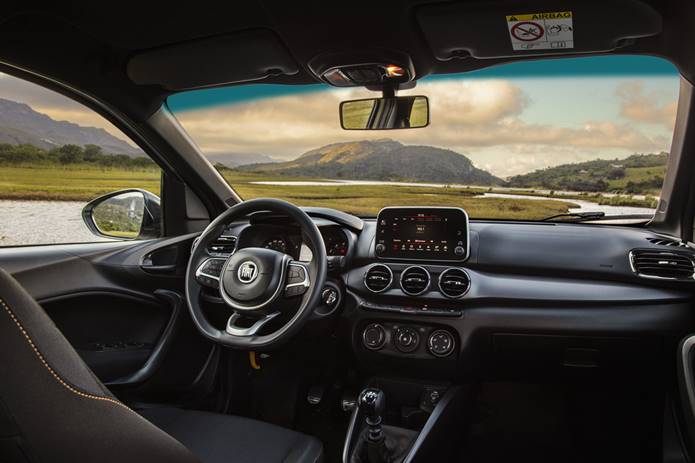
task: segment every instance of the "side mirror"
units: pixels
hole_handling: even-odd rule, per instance
[[[160,198],[148,191],[137,189],[128,189],[109,193],[90,202],[82,209],[82,217],[85,223],[92,233],[101,237],[125,239],[148,239],[161,237],[161,213]]]
[[[341,102],[340,107],[340,113],[341,127],[346,130],[381,130],[418,128],[429,126],[429,104],[426,96],[395,96],[394,97],[353,100]]]

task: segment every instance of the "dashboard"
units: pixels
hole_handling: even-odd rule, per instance
[[[328,208],[307,211],[321,230],[329,260],[329,284],[337,302],[328,312],[346,323],[351,348],[365,368],[396,369],[417,365],[419,374],[448,377],[464,372],[491,356],[524,354],[523,363],[536,356],[524,351],[528,345],[542,353],[553,352],[552,358],[562,358],[567,349],[600,349],[604,359],[625,342],[680,332],[695,323],[693,291],[695,287],[695,251],[685,244],[644,229],[585,224],[470,221],[463,209],[396,207],[383,209],[376,219],[364,220]],[[237,236],[237,247],[259,246],[275,249],[307,262],[314,258],[297,227],[280,217],[264,215],[233,225],[225,234]]]

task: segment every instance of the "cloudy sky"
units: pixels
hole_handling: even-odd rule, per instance
[[[424,80],[413,90],[401,94],[426,94],[430,99],[431,124],[427,128],[395,131],[344,131],[339,128],[338,105],[341,100],[374,96],[373,92],[362,90],[326,90],[319,87],[313,92],[268,97],[194,109],[173,110],[181,123],[212,160],[219,153],[261,153],[281,159],[292,159],[309,150],[329,143],[389,137],[406,144],[421,144],[447,148],[468,156],[477,166],[503,177],[557,164],[601,158],[625,157],[636,152],[666,152],[670,146],[677,100],[678,81],[676,77],[637,77],[608,77],[487,79]]]
[[[342,131],[339,126],[338,103],[346,99],[379,96],[362,89],[334,89],[319,85],[302,88],[261,84],[189,92],[169,97],[169,105],[187,130],[211,159],[221,153],[260,153],[283,159],[292,159],[311,149],[330,143],[389,137],[406,144],[424,144],[451,149],[467,156],[478,166],[503,177],[559,164],[602,158],[622,158],[637,152],[667,151],[670,147],[679,87],[678,73],[670,63],[656,58],[635,56],[601,56],[582,58],[519,62],[455,76],[437,76],[421,80],[415,89],[400,94],[420,94],[429,96],[432,122],[428,128],[393,131]]]
[[[128,138],[118,129],[105,119],[82,105],[62,95],[39,86],[5,74],[0,73],[0,98],[6,99],[27,104],[37,111],[49,115],[52,119],[68,121],[84,126],[99,127],[120,138],[129,142]]]
[[[211,160],[225,153],[258,153],[281,159],[292,159],[311,149],[330,143],[389,137],[406,144],[423,144],[451,149],[469,157],[477,166],[503,177],[558,164],[601,158],[621,158],[637,152],[669,151],[678,94],[678,74],[670,64],[648,57],[597,57],[566,60],[539,61],[502,66],[460,77],[438,77],[421,80],[415,89],[400,94],[425,94],[430,98],[431,122],[428,128],[393,131],[344,131],[339,127],[338,105],[341,100],[379,95],[362,89],[335,89],[320,85],[298,87],[260,84],[188,92],[170,97],[168,104],[187,131]],[[126,138],[107,121],[64,97],[0,73],[0,97],[23,102],[56,119],[104,128],[116,136]]]

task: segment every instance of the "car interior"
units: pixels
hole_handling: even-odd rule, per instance
[[[685,0],[460,0],[415,0],[337,3],[272,1],[171,3],[39,2],[9,0],[0,5],[0,72],[56,92],[96,112],[132,140],[161,170],[160,195],[134,187],[96,197],[77,216],[99,241],[0,247],[0,462],[183,462],[386,463],[532,461],[688,462],[695,458],[695,59],[695,4]],[[182,95],[222,88],[241,92],[252,86],[282,86],[298,93],[310,87],[369,90],[374,97],[329,103],[336,129],[415,133],[444,119],[435,101],[417,81],[545,60],[559,66],[573,58],[621,55],[661,58],[678,70],[678,95],[670,150],[659,201],[649,219],[612,220],[602,213],[560,213],[560,220],[487,220],[455,206],[393,201],[364,216],[330,207],[308,206],[276,197],[245,197],[225,180],[177,118],[174,101]],[[132,200],[141,207],[134,235],[115,240],[102,211],[125,206],[133,220]],[[550,20],[565,38],[537,44],[550,28]],[[264,137],[282,134],[281,127],[269,126]]]

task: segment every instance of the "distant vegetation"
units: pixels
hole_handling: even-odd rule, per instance
[[[510,178],[508,183],[510,187],[589,192],[611,192],[631,194],[643,194],[658,195],[663,183],[666,168],[667,156],[666,152],[658,154],[636,154],[621,160],[597,160],[571,164],[566,164],[539,170]]]
[[[660,182],[648,183],[653,176],[663,175],[666,154],[658,155],[636,155],[621,161],[595,161],[579,164],[580,170],[571,165],[547,169],[515,178],[518,183],[530,188],[544,188],[552,191],[542,193],[526,190],[500,190],[511,193],[548,196],[547,200],[511,198],[482,197],[484,193],[497,191],[494,186],[457,188],[453,187],[402,186],[392,185],[366,185],[354,186],[337,183],[333,186],[311,186],[262,185],[254,182],[285,180],[290,176],[298,180],[314,180],[319,178],[310,171],[299,177],[300,169],[288,176],[284,169],[260,172],[253,168],[229,169],[220,164],[215,166],[243,198],[275,197],[306,206],[331,207],[362,216],[375,215],[382,206],[394,204],[456,206],[465,208],[475,218],[536,219],[565,212],[575,206],[571,201],[582,199],[602,204],[653,207],[656,198],[651,196],[641,199],[622,196],[606,197],[590,190],[571,196],[563,196],[558,190],[577,189],[575,183],[562,188],[545,186],[552,179],[559,183],[575,175],[585,179],[603,180],[591,174],[580,172],[595,166],[603,170],[607,182],[618,190],[632,188],[636,191],[643,191]],[[0,199],[73,200],[88,201],[104,193],[127,188],[143,188],[159,195],[161,177],[159,169],[149,158],[107,154],[95,145],[66,145],[48,150],[28,145],[0,144]],[[312,158],[315,166],[318,159],[326,160],[327,153],[314,151],[305,155]],[[344,150],[329,150],[339,158],[348,157]],[[467,172],[477,179],[480,171],[472,169]],[[468,161],[462,157],[470,169]]]
[[[25,165],[43,166],[54,165],[70,165],[83,164],[87,167],[113,167],[129,169],[152,169],[158,166],[147,156],[134,157],[124,154],[116,154],[104,153],[101,147],[89,143],[83,147],[73,144],[69,144],[47,150],[28,144],[15,145],[4,143],[0,145],[0,165],[20,166]]]

